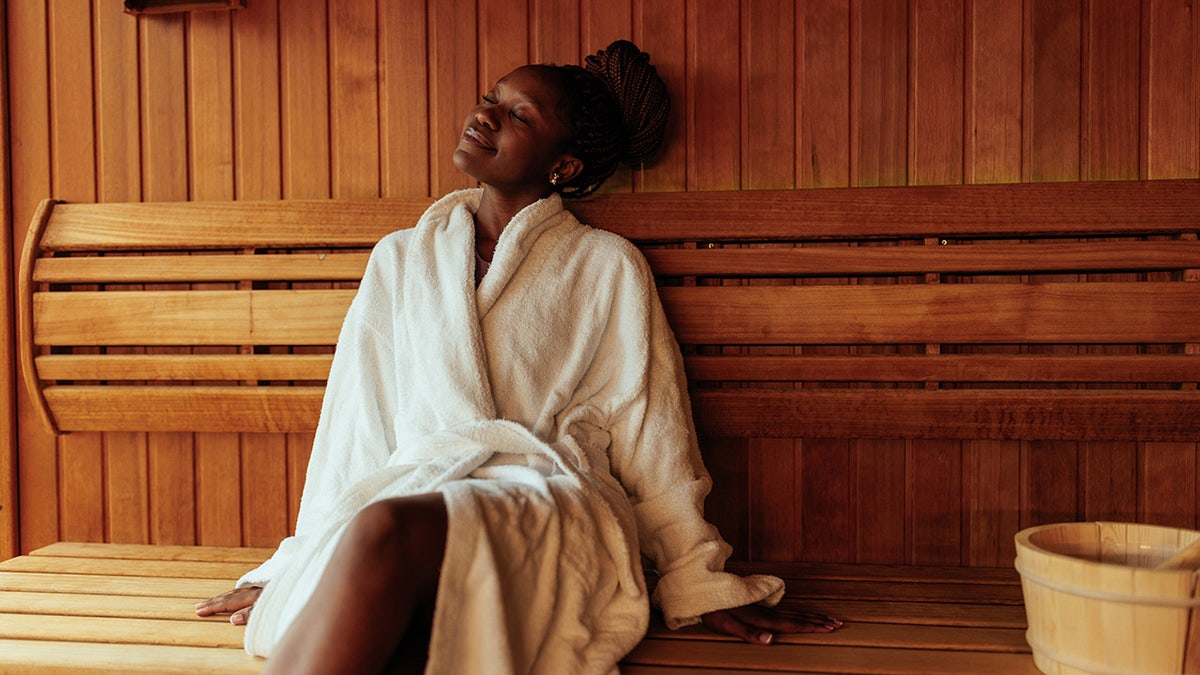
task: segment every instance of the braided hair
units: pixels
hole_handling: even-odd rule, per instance
[[[554,189],[567,198],[583,197],[595,192],[615,171],[618,164],[637,165],[649,158],[659,147],[663,139],[670,109],[670,98],[666,87],[646,53],[629,41],[619,40],[586,59],[584,67],[570,65],[545,67],[553,70],[559,79],[563,94],[557,113],[572,133],[567,150],[579,158],[584,167],[581,173],[568,183],[556,185]]]

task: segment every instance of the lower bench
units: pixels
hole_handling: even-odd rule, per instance
[[[1024,636],[1025,618],[1019,580],[1014,570],[993,568],[950,568],[760,562],[731,564],[731,570],[775,573],[789,581],[783,607],[821,611],[843,619],[847,625],[837,633],[781,636],[771,648],[750,645],[694,627],[671,632],[656,618],[646,639],[623,661],[623,674],[830,672],[845,673],[1037,673]],[[197,618],[192,603],[227,590],[238,577],[270,555],[269,549],[57,543],[0,564],[0,671],[7,674],[44,673],[257,673],[263,663],[242,651],[242,628],[229,624],[226,617]]]

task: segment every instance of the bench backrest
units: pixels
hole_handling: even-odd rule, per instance
[[[659,279],[660,293],[685,354],[698,428],[705,437],[746,437],[1184,440],[1200,439],[1200,241],[1200,180],[606,195],[571,207],[584,222],[623,234],[642,247]],[[58,430],[310,431],[315,425],[332,346],[372,244],[388,232],[414,223],[429,199],[91,204],[44,203],[36,216],[21,259],[18,341],[25,379],[47,424]]]

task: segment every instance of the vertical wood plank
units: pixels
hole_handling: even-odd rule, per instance
[[[29,223],[39,200],[51,193],[49,87],[48,73],[49,49],[46,9],[45,3],[6,3],[8,48],[9,120],[12,165],[21,169],[11,174],[14,255],[21,250]],[[17,386],[18,416],[17,479],[18,483],[20,552],[25,552],[59,540],[58,459],[56,439],[46,431],[30,405],[30,393],[26,391],[22,380]]]
[[[1079,516],[1079,502],[1078,487],[1080,483],[1077,444],[1070,442],[1029,441],[1022,444],[1021,470],[1022,498],[1022,515],[1021,528],[1048,523],[1076,521]]]
[[[725,190],[738,188],[741,160],[737,131],[740,127],[740,90],[738,63],[739,44],[737,4],[716,0],[698,0],[687,5],[688,57],[687,64],[688,118],[688,190]]]
[[[280,8],[279,18],[280,66],[280,101],[282,196],[289,199],[326,198],[330,196],[331,186],[328,60],[328,20],[326,3],[321,1],[287,3]],[[416,23],[423,36],[423,22]],[[408,23],[396,21],[395,26],[402,26]]]
[[[96,193],[93,59],[91,49],[80,49],[80,45],[90,45],[92,41],[91,9],[87,0],[55,0],[47,4],[50,40],[50,97],[52,170],[54,194],[65,199],[80,201],[95,201]],[[103,453],[101,436],[95,432],[64,436],[59,440],[60,464],[61,537],[80,541],[102,541],[104,533],[103,481],[95,479],[103,474]]]
[[[282,434],[248,434],[242,434],[246,440],[246,447],[242,454],[242,473],[244,480],[241,506],[243,527],[242,546],[273,547],[292,530],[294,521],[289,521],[288,484],[288,470],[286,437]]]
[[[685,189],[687,178],[687,112],[689,96],[686,86],[686,24],[684,15],[678,11],[676,3],[665,3],[641,0],[635,4],[634,37],[636,43],[651,55],[651,60],[667,87],[671,98],[671,111],[662,146],[657,154],[641,170],[634,173],[634,181],[637,191],[680,191]]]
[[[183,16],[163,15],[150,19],[139,17],[143,152],[142,157],[143,195],[148,201],[185,200],[189,194],[189,178],[187,156],[187,106]],[[195,542],[195,479],[192,435],[183,433],[152,433],[147,437],[150,538],[151,543],[190,544]]]
[[[557,0],[529,0],[529,43],[531,62],[565,64],[577,63],[581,53],[580,38],[580,27],[581,23],[579,3],[564,3]]]
[[[5,293],[0,302],[0,356],[4,360],[0,365],[0,461],[0,560],[17,555],[19,551],[17,501],[17,418],[15,384],[18,376],[15,371],[14,344],[15,310],[11,293]],[[0,235],[0,279],[7,280],[13,279],[14,261],[11,236],[13,225],[9,190],[11,175],[9,133],[0,135],[0,199],[0,220],[4,228]],[[6,31],[0,31],[0,129],[9,130],[8,71],[8,41]],[[6,8],[0,5],[0,25],[8,26]]]
[[[430,196],[430,148],[429,105],[424,96],[413,96],[414,92],[428,92],[426,24],[427,20],[426,3],[422,0],[404,0],[400,2],[380,2],[380,56],[380,101],[381,187],[382,195],[387,197]]]
[[[230,17],[227,13],[207,12],[191,14],[188,23],[188,83],[192,113],[190,140],[192,167],[192,198],[196,200],[227,200],[235,197],[232,59],[232,34]],[[242,523],[236,506],[241,489],[239,463],[240,448],[238,434],[199,432],[194,435],[196,537],[197,543],[211,545],[239,545]],[[195,284],[193,288],[236,288],[236,284]]]
[[[105,470],[104,474],[106,498],[105,507],[109,517],[106,541],[131,544],[146,544],[150,542],[150,513],[148,478],[147,434],[140,432],[110,432],[105,434]]]
[[[794,33],[795,29],[795,3],[776,0],[746,0],[742,6],[741,69],[741,157],[740,180],[744,187],[751,189],[785,189],[795,187],[796,137],[794,126],[796,86]]]
[[[908,8],[906,0],[858,0],[855,4],[858,8],[854,42],[851,47],[854,57],[852,77],[857,82],[852,107],[852,142],[858,145],[852,156],[856,162],[852,178],[857,186],[903,185],[906,179],[908,122]]]
[[[101,201],[138,201],[141,197],[141,176],[139,162],[141,147],[139,128],[138,22],[112,3],[93,3],[96,87],[97,198]],[[104,477],[105,509],[108,514],[106,540],[121,543],[147,543],[149,539],[149,513],[146,433],[104,433]],[[122,350],[108,348],[109,354]]]
[[[1143,444],[1140,450],[1140,465],[1137,472],[1138,490],[1138,515],[1140,522],[1190,529],[1195,529],[1198,523],[1197,504],[1197,482],[1200,477],[1195,443],[1181,443],[1153,442]]]
[[[855,562],[881,564],[903,564],[907,538],[906,523],[905,470],[906,444],[904,440],[881,439],[877,440],[852,440],[851,445],[855,456],[854,465],[855,495],[858,503],[855,526]]]
[[[1022,52],[1023,20],[1021,4],[1003,0],[971,0],[967,6],[966,29],[969,45],[966,50],[966,156],[964,170],[966,183],[1018,182],[1021,176],[1022,156]]]
[[[1140,8],[1137,3],[1090,0],[1086,5],[1084,57],[1085,66],[1083,119],[1082,176],[1088,180],[1108,180],[1137,179],[1139,170],[1140,90]]]
[[[1025,180],[1034,182],[1078,180],[1080,175],[1081,9],[1079,0],[1043,0],[1026,4],[1026,39],[1027,43],[1025,73],[1026,86],[1024,108]]]
[[[802,481],[800,516],[801,517],[799,559],[814,562],[853,562],[855,558],[855,528],[858,504],[855,493],[856,456],[852,451],[850,441],[843,439],[808,439],[800,448]]]
[[[379,90],[376,12],[374,0],[344,0],[330,4],[330,84],[332,193],[335,198],[362,198],[377,197],[380,193],[379,142]]]
[[[1009,566],[1015,556],[1014,535],[1020,530],[1020,467],[1021,449],[1019,443],[1004,441],[980,441],[963,442],[963,494],[965,517],[963,563],[969,566]]]
[[[476,13],[470,3],[430,3],[428,14],[430,133],[431,194],[439,196],[451,190],[475,185],[473,179],[457,171],[451,161],[453,151],[461,134],[467,113],[484,91],[477,79]]]
[[[913,440],[908,443],[906,462],[907,520],[906,563],[920,565],[945,565],[956,566],[962,564],[963,509],[963,453],[960,440]]]
[[[633,13],[631,0],[580,0],[580,31],[582,52],[573,62],[582,65],[586,56],[606,47],[612,42],[619,39],[630,39],[633,34]],[[632,171],[621,164],[600,189],[600,193],[618,193],[631,191],[633,178]]]
[[[796,176],[798,187],[842,187],[850,184],[850,17],[849,4],[839,0],[818,0],[797,6],[796,27],[801,47],[796,49],[796,57],[802,61],[798,68],[799,96],[796,132],[798,143]]]
[[[746,560],[750,549],[750,525],[747,518],[748,453],[746,439],[702,439],[700,445],[706,467],[712,478],[713,486],[705,504],[705,513],[708,520],[717,528],[721,535],[733,548],[732,559]]]
[[[233,64],[236,198],[241,199],[278,199],[282,194],[281,178],[280,85],[278,0],[259,0],[233,14]]]
[[[524,0],[478,0],[477,4],[481,25],[488,26],[488,30],[481,36],[479,50],[479,81],[483,87],[488,88],[502,77],[518,67],[531,62],[529,39],[530,17],[528,11],[528,3]]]
[[[1141,87],[1144,114],[1141,119],[1141,144],[1142,178],[1151,179],[1200,176],[1200,104],[1200,17],[1191,0],[1147,0],[1143,5],[1143,23]]]
[[[294,534],[294,527],[297,522],[299,507],[305,481],[306,472],[311,454],[314,435],[310,433],[293,433],[287,435],[287,534]]]
[[[910,12],[908,180],[909,184],[955,184],[963,182],[964,10],[961,2],[944,1],[913,3]],[[906,560],[913,564],[957,565],[961,562],[963,520],[962,503],[962,449],[958,441],[915,439],[908,444],[906,460],[907,510],[909,539],[906,543]],[[939,277],[932,274],[926,283],[938,283]]]
[[[795,185],[795,102],[794,3],[771,0],[750,0],[741,7],[741,156],[740,182],[745,189],[789,188]],[[752,439],[749,448],[749,482],[750,558],[766,560],[792,560],[798,542],[800,521],[795,511],[802,501],[797,442],[790,439]],[[792,348],[748,348],[747,354],[792,353]],[[751,284],[792,284],[788,279],[750,280]]]
[[[1123,522],[1135,522],[1137,517],[1137,482],[1132,478],[1139,475],[1137,457],[1136,444],[1119,442],[1087,442],[1081,444],[1082,517],[1087,520],[1103,520]]]

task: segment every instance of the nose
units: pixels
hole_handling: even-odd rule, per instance
[[[476,109],[475,114],[476,120],[485,127],[494,131],[497,128],[493,117],[488,108],[481,107]]]

